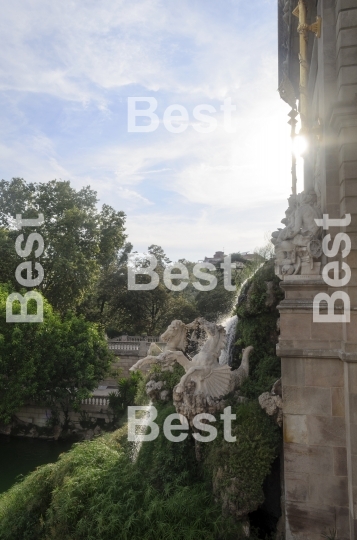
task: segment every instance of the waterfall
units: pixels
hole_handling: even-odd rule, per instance
[[[136,439],[133,443],[131,454],[131,458],[134,463],[138,456],[140,449],[142,445],[142,441],[140,435],[145,435],[146,433],[150,418],[150,409],[152,405],[151,400],[149,404],[143,408],[143,412],[142,423],[139,428],[136,432]]]
[[[231,317],[226,319],[222,322],[222,326],[226,329],[227,339],[226,346],[224,350],[223,349],[219,358],[219,364],[223,365],[230,363],[231,357],[233,351],[236,328],[238,317],[235,315]]]

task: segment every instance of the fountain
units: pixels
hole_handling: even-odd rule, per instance
[[[237,315],[228,318],[223,321],[222,324],[226,331],[227,339],[225,349],[221,353],[219,359],[219,364],[221,365],[230,364],[232,354],[234,345],[236,330],[237,321],[238,321]]]

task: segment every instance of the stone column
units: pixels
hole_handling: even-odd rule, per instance
[[[340,200],[340,216],[350,213],[352,217],[352,223],[344,229],[351,239],[352,247],[350,255],[345,260],[352,270],[352,277],[345,290],[349,295],[351,303],[351,322],[343,325],[343,333],[341,347],[341,357],[344,363],[345,405],[347,448],[349,511],[351,532],[351,539],[357,539],[357,0],[337,0],[336,5],[336,13],[337,102],[333,108],[331,120],[331,124],[338,140]]]
[[[286,540],[321,540],[321,533],[336,528],[339,540],[350,539],[349,524],[349,511],[344,398],[344,380],[343,363],[339,358],[342,330],[342,324],[313,323],[313,298],[320,292],[327,292],[328,288],[320,276],[285,276],[281,285],[285,292],[285,298],[279,306],[281,333],[277,351],[282,361],[282,372],[284,427],[284,465],[286,512]]]

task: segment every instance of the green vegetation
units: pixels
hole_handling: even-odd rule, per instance
[[[65,424],[68,423],[69,410],[78,408],[82,400],[88,397],[108,370],[112,358],[103,334],[95,324],[87,322],[83,317],[78,317],[69,312],[63,319],[55,312],[44,298],[44,320],[43,324],[23,323],[6,323],[5,310],[9,287],[0,285],[0,421],[7,423],[20,407],[30,401],[36,401],[44,404],[52,409],[54,418],[57,416],[57,408],[60,407],[65,417]],[[19,303],[14,302],[14,312],[20,308]],[[35,312],[36,307],[30,304],[30,312]]]
[[[15,178],[10,182],[0,181],[0,247],[1,251],[0,282],[10,283],[13,291],[17,291],[20,287],[15,278],[15,269],[22,260],[35,261],[34,252],[24,258],[17,255],[14,242],[21,232],[27,234],[37,232],[42,236],[45,248],[41,256],[36,259],[44,268],[44,279],[38,288],[54,308],[63,314],[69,309],[75,309],[94,286],[99,275],[116,259],[118,250],[123,247],[125,238],[124,231],[125,214],[105,205],[98,213],[96,192],[87,187],[77,191],[71,187],[69,182],[55,180],[45,183],[26,183],[23,179]],[[23,227],[20,232],[14,228],[16,214],[21,214],[24,219],[37,218],[39,213],[44,214],[44,224],[34,227]],[[6,253],[6,262],[2,255]]]
[[[224,443],[221,429],[215,442],[207,445],[203,462],[196,462],[194,441],[191,436],[181,443],[170,442],[164,437],[162,427],[165,418],[176,411],[172,405],[158,406],[159,412],[156,422],[160,425],[160,435],[155,441],[143,443],[136,461],[132,462],[133,443],[128,442],[125,427],[109,435],[75,445],[71,451],[62,455],[57,463],[40,467],[0,497],[0,540],[110,540],[115,537],[121,540],[164,540],[168,539],[237,540],[244,538],[239,520],[235,514],[228,511],[231,503],[238,513],[255,509],[262,500],[262,483],[276,454],[277,430],[255,403],[236,406],[237,420],[234,432],[237,436],[238,443]]]
[[[278,427],[272,423],[256,401],[252,401],[245,404],[233,404],[232,413],[236,414],[236,419],[232,424],[232,435],[237,437],[235,443],[226,442],[223,437],[223,425],[216,423],[220,426],[219,435],[212,444],[207,445],[206,452],[207,456],[205,462],[212,475],[214,492],[221,502],[223,511],[226,515],[233,515],[237,517],[242,517],[257,509],[264,500],[264,496],[262,487],[264,480],[270,471],[271,465],[276,457],[280,441],[280,435]]]
[[[182,443],[171,443],[161,434],[155,442],[144,444],[135,463],[130,460],[130,446],[127,442],[125,428],[112,434],[101,437],[93,441],[78,444],[70,452],[63,454],[56,464],[41,467],[0,497],[0,540],[6,540],[92,540],[111,540],[115,538],[122,540],[182,540],[187,539],[210,540],[243,538],[239,532],[241,528],[230,519],[223,518],[220,507],[214,502],[211,490],[195,460],[192,440],[188,439]],[[175,411],[171,405],[160,410],[158,422],[161,427],[165,417]]]
[[[273,261],[267,261],[243,287],[240,294],[236,311],[238,316],[236,349],[241,352],[235,357],[234,368],[240,364],[242,349],[253,344],[254,350],[250,357],[250,377],[242,384],[242,394],[250,398],[256,398],[262,393],[270,390],[272,385],[280,376],[280,361],[276,354],[276,344],[278,340],[278,330],[277,326],[279,314],[277,307],[278,303],[283,299],[283,292],[279,286],[279,279],[275,276]]]
[[[267,253],[261,253],[252,261],[244,261],[243,269],[234,273],[233,279],[239,287],[254,273],[242,288],[238,303],[237,350],[253,345],[254,351],[250,359],[250,376],[240,389],[247,402],[241,403],[231,396],[232,412],[236,414],[232,432],[237,438],[235,444],[224,441],[221,421],[217,414],[218,437],[212,444],[196,443],[191,432],[185,441],[173,444],[164,437],[162,427],[165,418],[176,410],[171,403],[157,403],[160,434],[156,440],[142,445],[138,453],[128,441],[125,425],[115,432],[77,445],[53,464],[40,467],[0,497],[0,540],[174,540],[237,540],[244,538],[241,519],[257,509],[264,499],[263,483],[278,452],[280,432],[259,406],[256,399],[280,376],[280,363],[275,354],[278,312],[276,307],[282,296],[271,261],[261,265]],[[112,336],[120,334],[160,334],[174,318],[189,322],[199,315],[215,322],[232,309],[236,293],[225,289],[222,268],[216,267],[217,288],[209,292],[199,292],[194,287],[193,262],[181,260],[189,270],[189,285],[181,292],[172,292],[163,283],[163,275],[170,262],[161,246],[152,245],[147,250],[157,257],[161,284],[153,291],[128,291],[127,261],[132,249],[124,233],[125,215],[105,205],[98,213],[96,193],[88,187],[76,192],[68,182],[53,181],[46,184],[28,184],[20,179],[0,183],[0,421],[7,423],[21,406],[31,401],[45,404],[53,410],[52,420],[56,423],[60,407],[68,427],[70,410],[77,409],[108,371],[111,359],[104,336],[104,329]],[[14,277],[19,260],[14,248],[19,231],[14,230],[14,215],[21,212],[25,218],[36,217],[40,211],[45,214],[45,224],[35,228],[45,239],[45,250],[40,259],[46,276],[39,288],[44,298],[44,320],[43,324],[5,323],[5,302],[9,293],[19,289]],[[119,379],[119,392],[110,394],[112,425],[121,425],[127,405],[147,403],[145,385],[149,379],[163,382],[170,395],[183,374],[183,367],[176,365],[172,373],[153,366],[147,378],[134,374],[128,379]],[[91,419],[83,412],[80,424],[93,428]],[[243,262],[242,256],[235,254],[232,261]],[[137,281],[144,283],[148,278],[141,274]],[[234,361],[237,368],[241,359],[238,353]],[[143,266],[145,261],[137,257],[136,264]],[[30,303],[30,312],[36,307]]]
[[[112,392],[109,395],[109,407],[113,415],[111,422],[115,426],[120,418],[126,415],[127,407],[135,404],[135,397],[137,393],[139,385],[143,378],[140,371],[138,371],[130,374],[130,377],[123,377],[118,379],[118,391]]]

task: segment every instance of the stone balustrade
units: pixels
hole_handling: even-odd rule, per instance
[[[92,397],[82,400],[82,405],[93,405],[107,408],[108,406],[109,401],[109,397],[105,396],[100,396],[102,397],[96,396],[92,396]]]

